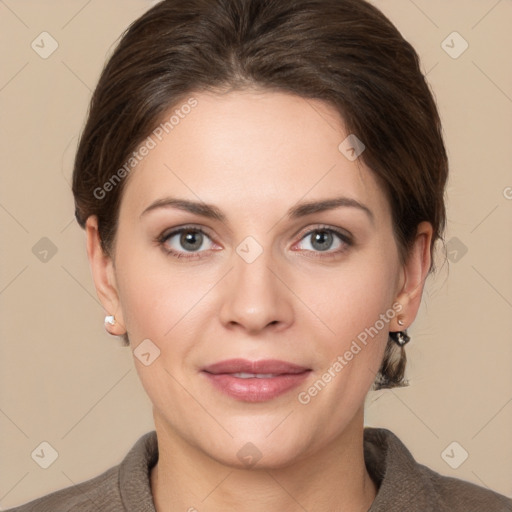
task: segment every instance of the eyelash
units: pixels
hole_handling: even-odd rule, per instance
[[[299,242],[305,239],[315,233],[322,232],[330,233],[336,235],[340,240],[343,245],[343,247],[334,251],[316,251],[306,250],[310,253],[313,253],[313,257],[319,257],[324,259],[328,258],[332,258],[344,253],[347,249],[353,245],[353,240],[349,235],[332,227],[320,225],[304,233],[300,238]],[[170,232],[165,232],[157,238],[157,242],[167,254],[177,259],[198,259],[203,251],[186,253],[167,248],[166,243],[173,237],[184,232],[189,232],[199,233],[211,239],[207,232],[200,228],[193,226],[185,226]]]

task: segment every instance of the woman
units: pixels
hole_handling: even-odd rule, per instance
[[[368,390],[404,386],[406,332],[418,313],[425,280],[432,269],[435,243],[442,239],[445,217],[444,193],[448,166],[437,108],[420,70],[416,52],[381,13],[363,0],[190,0],[165,0],[143,15],[127,31],[100,78],[76,156],[73,183],[77,220],[87,233],[87,250],[98,295],[106,311],[105,326],[111,334],[123,337],[133,350],[140,380],[153,404],[155,430],[140,438],[122,463],[96,478],[14,509],[18,511],[92,510],[397,511],[512,511],[512,500],[470,483],[440,475],[416,462],[401,441],[389,430],[363,427],[365,398]]]

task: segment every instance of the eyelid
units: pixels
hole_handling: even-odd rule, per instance
[[[213,237],[209,232],[208,228],[192,224],[184,224],[186,225],[174,226],[173,228],[169,228],[163,231],[157,238],[158,241],[165,241],[173,235],[179,234],[184,231],[196,231],[201,233],[205,235],[213,241]]]
[[[295,235],[299,237],[299,241],[302,241],[305,237],[310,235],[314,232],[321,231],[326,231],[331,232],[340,237],[342,241],[348,244],[354,244],[354,238],[352,234],[348,231],[344,229],[324,224],[314,225],[313,227],[309,226],[303,230],[299,231],[298,235]]]

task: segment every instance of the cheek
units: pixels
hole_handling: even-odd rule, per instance
[[[371,261],[363,256],[352,264],[332,275],[329,283],[319,283],[319,290],[324,291],[319,315],[331,332],[325,336],[322,345],[322,370],[318,386],[321,390],[326,382],[326,390],[321,392],[322,398],[316,399],[318,407],[322,403],[342,404],[348,410],[354,410],[360,406],[380,367],[388,339],[389,325],[397,312],[392,308],[395,297],[395,283],[398,270],[398,261],[391,250],[388,256],[379,256],[379,252],[372,253]],[[338,419],[344,414],[341,409],[333,408],[333,415]]]
[[[323,281],[318,282],[312,301],[317,301],[319,316],[335,335],[334,337],[345,342],[355,337],[366,329],[374,325],[379,318],[392,306],[394,298],[394,290],[397,268],[391,260],[378,266],[377,262],[362,262],[342,269],[338,272],[334,272]]]
[[[119,285],[122,307],[127,329],[132,341],[136,342],[136,338],[153,338],[157,340],[163,340],[171,336],[179,329],[180,325],[191,322],[200,310],[201,299],[206,296],[211,286],[212,281],[205,278],[191,280],[191,275],[179,272],[145,271],[137,266],[127,266],[127,271]]]
[[[389,324],[397,312],[392,307],[394,299],[394,285],[397,268],[390,259],[385,269],[369,266],[365,263],[360,270],[355,268],[335,274],[327,288],[321,288],[330,291],[322,297],[321,319],[329,326],[331,332],[323,338],[323,342],[320,348],[322,352],[322,368],[317,377],[323,382],[318,382],[317,388],[322,390],[318,395],[323,397],[318,399],[311,397],[317,395],[314,389],[310,398],[316,402],[315,410],[318,414],[324,414],[316,409],[323,403],[332,403],[334,407],[330,410],[333,417],[324,419],[331,424],[335,418],[334,424],[349,410],[355,410],[360,406],[380,367],[388,338]]]
[[[208,292],[214,280],[212,276],[192,270],[185,265],[181,268],[168,264],[163,253],[159,250],[145,248],[137,249],[133,243],[129,244],[129,235],[119,236],[117,247],[116,276],[125,324],[131,341],[135,344],[146,338],[155,339],[157,343],[167,337],[171,337],[178,324],[190,321],[202,299]]]

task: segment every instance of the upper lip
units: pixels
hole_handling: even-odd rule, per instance
[[[202,368],[202,371],[214,374],[231,373],[273,374],[299,374],[310,369],[285,361],[273,359],[253,361],[238,358],[221,361]]]

